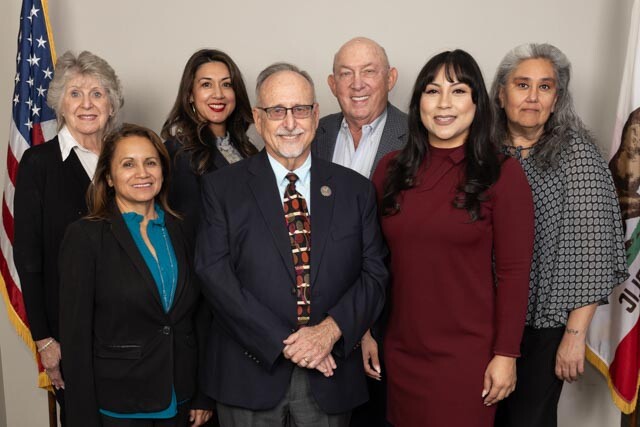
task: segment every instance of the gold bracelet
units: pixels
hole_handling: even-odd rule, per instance
[[[50,346],[55,340],[56,339],[52,338],[44,344],[41,348],[37,349],[38,353],[40,353]]]

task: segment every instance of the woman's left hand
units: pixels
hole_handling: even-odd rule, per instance
[[[596,303],[575,309],[569,314],[564,334],[556,353],[556,360],[555,373],[558,378],[570,383],[579,379],[580,375],[584,373],[584,365],[586,341],[586,333],[590,324],[598,304]]]
[[[197,427],[202,425],[206,423],[213,415],[213,411],[209,410],[197,409],[190,409],[189,419],[192,427]]]
[[[485,372],[484,379],[484,388],[482,394],[485,405],[490,406],[497,403],[505,398],[515,390],[516,382],[516,358],[507,356],[495,355],[488,365]]]
[[[555,374],[560,379],[570,383],[579,379],[580,375],[584,374],[584,362],[585,356],[586,336],[584,333],[576,334],[565,332],[557,351],[556,358]]]

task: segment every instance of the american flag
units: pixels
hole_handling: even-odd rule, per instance
[[[25,309],[18,275],[14,264],[12,251],[14,223],[13,214],[13,203],[16,179],[20,161],[24,152],[31,146],[40,144],[52,138],[56,132],[56,123],[54,111],[46,105],[46,97],[49,85],[53,77],[55,54],[52,35],[47,13],[47,0],[23,0],[17,46],[15,85],[12,102],[12,117],[7,155],[7,172],[2,203],[2,225],[0,233],[0,291],[5,301],[10,321],[36,357],[35,345],[32,341]],[[39,377],[38,382],[40,387],[50,387],[49,380],[38,361]]]

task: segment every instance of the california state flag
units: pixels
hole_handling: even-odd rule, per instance
[[[613,400],[623,413],[631,413],[635,409],[638,395],[640,360],[640,331],[638,322],[640,313],[640,100],[640,0],[635,0],[632,13],[625,65],[617,111],[616,121],[609,165],[617,188],[623,220],[625,221],[625,242],[630,278],[617,287],[608,299],[608,304],[598,307],[587,336],[587,358],[607,379]]]

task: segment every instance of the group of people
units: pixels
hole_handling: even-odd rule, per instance
[[[60,56],[47,100],[58,117],[58,137],[23,153],[16,184],[14,253],[34,342],[61,404],[63,424],[70,426],[350,426],[526,426],[554,426],[562,382],[577,380],[584,370],[585,336],[595,309],[627,275],[620,209],[611,175],[591,136],[575,112],[569,88],[571,66],[564,53],[550,44],[526,44],[509,51],[500,64],[489,92],[475,58],[460,49],[432,56],[417,76],[406,115],[387,101],[399,76],[384,49],[373,40],[357,36],[336,52],[328,84],[342,111],[320,118],[313,81],[308,73],[289,63],[270,64],[256,79],[256,103],[252,108],[241,72],[230,56],[218,50],[200,49],[187,61],[174,105],[159,135],[139,125],[116,125],[123,100],[121,84],[112,67],[91,52]],[[259,153],[246,134],[252,123],[265,144]]]

